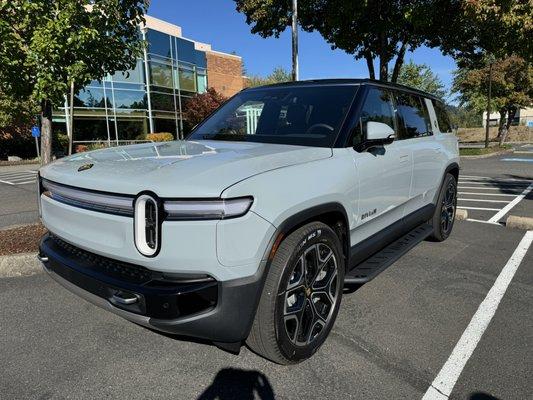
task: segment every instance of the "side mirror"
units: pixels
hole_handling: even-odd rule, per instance
[[[380,122],[372,121],[368,121],[366,127],[366,131],[367,135],[365,140],[357,146],[356,151],[364,151],[374,147],[380,147],[385,145],[390,144],[394,141],[395,137],[395,131],[388,125],[384,123]]]

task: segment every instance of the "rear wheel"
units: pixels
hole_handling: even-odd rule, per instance
[[[247,341],[248,346],[257,353],[279,364],[290,364],[302,361],[314,354],[326,339],[335,321],[341,301],[344,278],[344,265],[340,240],[333,230],[323,223],[316,222],[305,225],[288,236],[281,244],[270,266],[251,332]]]
[[[452,230],[455,218],[457,203],[457,183],[455,178],[452,174],[447,173],[440,191],[434,215],[431,221],[433,228],[433,232],[430,237],[433,241],[443,241],[448,238]]]

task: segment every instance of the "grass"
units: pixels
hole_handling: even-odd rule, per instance
[[[461,156],[468,156],[485,155],[499,152],[507,150],[508,150],[513,147],[509,145],[504,145],[502,146],[495,146],[487,148],[461,148],[459,151]]]

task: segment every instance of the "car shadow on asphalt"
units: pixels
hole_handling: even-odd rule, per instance
[[[275,399],[274,391],[267,377],[261,372],[254,370],[246,370],[235,368],[224,368],[218,372],[210,386],[196,399],[201,400],[222,400],[239,399],[246,400],[250,399],[271,400]]]

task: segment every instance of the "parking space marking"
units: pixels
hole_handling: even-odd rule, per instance
[[[471,192],[458,192],[458,194],[472,195],[493,196],[504,196],[515,197],[517,196],[513,194],[501,193],[489,193]]]
[[[462,186],[460,183],[458,186],[459,189],[469,189],[488,190],[502,190],[502,188],[500,187],[482,187],[476,186],[478,187],[466,186]],[[516,191],[520,192],[520,189],[518,188],[513,188],[511,189],[503,189],[506,191]]]
[[[20,171],[4,172],[0,173],[0,183],[11,185],[20,185],[27,184],[35,182],[36,177],[37,175],[37,171],[31,170],[27,170],[25,171]]]
[[[533,241],[533,231],[527,231],[518,245],[512,255],[498,276],[495,282],[478,308],[446,362],[424,395],[422,400],[441,400],[448,399],[454,387],[466,364],[476,348],[481,338],[495,314],[497,308],[517,270]]]
[[[514,207],[521,201],[526,197],[533,188],[533,183],[531,183],[521,194],[514,199],[495,215],[491,218],[490,217],[489,222],[497,222],[503,217]]]
[[[503,200],[479,199],[463,198],[458,198],[458,200],[463,201],[469,201],[480,202],[499,203],[504,203],[506,204],[510,202]]]
[[[476,210],[493,211],[499,211],[502,209],[496,208],[489,208],[479,207],[461,206],[457,206],[458,209]]]

